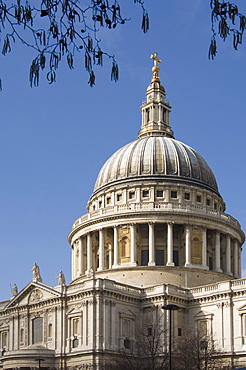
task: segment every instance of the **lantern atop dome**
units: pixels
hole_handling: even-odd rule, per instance
[[[170,126],[170,115],[171,107],[166,99],[166,93],[164,88],[161,84],[159,74],[160,69],[158,65],[161,61],[158,57],[158,53],[156,52],[149,57],[154,60],[154,65],[152,68],[153,73],[151,83],[148,87],[146,91],[146,101],[142,104],[141,108],[142,114],[142,123],[141,128],[138,134],[138,138],[141,138],[149,136],[164,136],[173,138],[173,132]]]

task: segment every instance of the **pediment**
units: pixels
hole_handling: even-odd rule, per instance
[[[121,316],[130,318],[134,318],[136,316],[134,312],[133,312],[129,309],[127,309],[120,312],[120,314]]]
[[[24,306],[42,302],[43,301],[47,301],[47,300],[56,298],[61,296],[61,293],[54,289],[54,288],[40,282],[31,282],[24,288],[15,296],[10,299],[5,307],[5,309],[14,307],[19,306]]]
[[[242,313],[246,313],[246,304],[243,304],[242,306],[238,308],[239,313],[244,314]]]
[[[209,312],[205,311],[200,311],[195,315],[193,316],[194,320],[198,320],[211,318],[213,314]]]

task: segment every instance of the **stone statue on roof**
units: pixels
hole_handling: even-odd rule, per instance
[[[42,278],[41,278],[39,266],[35,263],[34,262],[33,268],[31,270],[33,273],[32,281],[35,282],[42,282]]]

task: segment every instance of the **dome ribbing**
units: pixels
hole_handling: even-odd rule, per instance
[[[150,136],[139,139],[126,145],[120,149],[109,158],[100,171],[95,186],[94,191],[106,186],[110,186],[114,183],[129,181],[143,180],[147,178],[150,180],[174,182],[183,182],[206,188],[214,192],[218,193],[218,189],[215,177],[212,171],[204,159],[193,149],[187,145],[174,139],[167,137]]]

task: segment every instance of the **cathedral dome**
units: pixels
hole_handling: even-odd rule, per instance
[[[100,189],[116,184],[132,181],[141,181],[148,180],[184,183],[197,186],[218,193],[218,189],[215,177],[212,171],[204,159],[193,149],[187,145],[170,137],[164,136],[147,136],[132,142],[124,146],[111,156],[103,166],[100,171],[95,184],[94,192]]]
[[[171,107],[166,98],[166,92],[159,79],[158,54],[154,53],[151,57],[154,61],[152,80],[146,91],[146,98],[141,107],[142,121],[137,139],[122,147],[111,156],[102,167],[98,175],[93,192],[87,204],[88,213],[76,220],[68,237],[72,248],[72,261],[73,281],[78,283],[85,273],[88,279],[94,275],[124,284],[129,281],[139,287],[170,283],[180,286],[201,286],[205,281],[212,284],[229,276],[239,277],[238,257],[244,236],[237,220],[225,213],[225,204],[219,192],[214,174],[202,156],[189,146],[175,139],[170,124],[170,115]]]
[[[160,83],[158,62],[162,62],[158,59],[156,52],[150,57],[154,59],[155,66],[151,69],[153,73],[151,82],[146,91],[146,99],[141,106],[142,114],[142,123],[141,128],[138,134],[138,139],[124,146],[111,156],[102,167],[96,181],[92,197],[102,190],[106,190],[112,186],[122,185],[127,183],[152,181],[172,184],[189,185],[198,187],[212,192],[220,196],[214,174],[204,159],[193,149],[187,145],[174,139],[173,132],[170,125],[170,116],[171,107],[169,103],[166,99],[166,93],[164,88]]]

